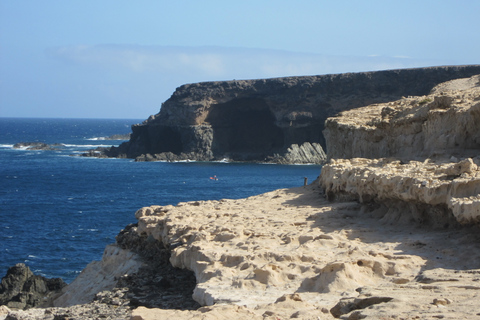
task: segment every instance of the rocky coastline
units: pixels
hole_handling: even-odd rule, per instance
[[[13,148],[19,149],[32,150],[56,150],[66,147],[62,144],[58,143],[52,144],[48,144],[41,142],[20,142],[13,145]]]
[[[211,201],[194,201],[165,206],[152,206],[139,209],[135,214],[138,224],[127,226],[117,237],[116,243],[107,247],[102,260],[89,264],[76,280],[56,293],[49,307],[18,310],[0,307],[6,319],[237,319],[469,319],[480,316],[477,303],[480,277],[480,129],[480,75],[435,84],[428,92],[344,110],[326,120],[324,130],[327,159],[318,180],[305,187],[278,190],[244,199]],[[159,116],[148,121],[161,121]]]
[[[163,103],[159,113],[151,116],[142,123],[132,126],[131,139],[118,147],[102,148],[84,154],[86,156],[132,158],[141,161],[217,161],[221,160],[281,163],[323,163],[325,159],[326,142],[322,133],[326,119],[340,112],[376,103],[383,103],[397,100],[403,97],[426,95],[437,84],[454,79],[468,77],[480,73],[480,65],[466,66],[451,66],[312,76],[251,80],[240,80],[187,84],[177,88],[170,98]]]

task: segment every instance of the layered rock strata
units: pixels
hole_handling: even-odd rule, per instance
[[[450,158],[451,156],[462,157],[473,157],[479,154],[480,146],[480,131],[478,127],[480,120],[480,75],[469,78],[454,80],[435,87],[430,94],[422,96],[411,96],[387,103],[375,104],[352,110],[344,111],[338,115],[327,119],[324,132],[329,158],[374,158],[394,157],[400,159]]]
[[[160,112],[141,124],[133,126],[130,140],[120,146],[89,153],[86,155],[136,158],[141,161],[160,160],[172,161],[181,160],[220,160],[224,158],[237,161],[265,161],[283,163],[317,163],[324,160],[325,140],[322,133],[326,119],[341,111],[364,106],[369,104],[386,102],[396,100],[403,96],[428,94],[435,85],[448,80],[465,77],[480,73],[480,66],[456,66],[341,74],[254,80],[240,80],[189,84],[179,87],[168,100],[163,103]],[[300,155],[288,151],[309,144],[309,152]]]
[[[435,162],[428,160],[423,162],[411,161],[404,163],[398,160],[388,159],[373,159],[356,158],[352,159],[341,159],[331,160],[328,165],[323,167],[320,181],[329,199],[333,201],[338,200],[355,200],[370,205],[374,203],[374,209],[382,213],[383,219],[389,220],[393,223],[399,220],[415,222],[437,227],[443,227],[478,224],[480,219],[480,158],[470,158],[456,162]]]
[[[480,171],[478,167],[480,163],[480,131],[478,125],[480,121],[480,75],[469,78],[454,80],[435,87],[430,95],[406,98],[385,104],[377,104],[347,111],[327,120],[325,134],[332,161],[322,169],[321,183],[330,199],[345,197],[358,200],[364,203],[374,202],[382,205],[398,219],[409,219],[447,226],[454,222],[462,224],[478,224],[480,220]]]

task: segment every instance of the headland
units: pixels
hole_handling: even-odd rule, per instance
[[[480,235],[478,231],[480,218],[480,129],[480,76],[471,76],[433,85],[428,92],[346,109],[325,121],[324,134],[327,157],[319,178],[309,186],[278,190],[244,199],[212,201],[192,201],[170,206],[149,206],[135,212],[138,223],[127,227],[117,237],[116,243],[107,247],[102,261],[92,262],[75,281],[61,290],[49,308],[23,311],[6,311],[10,320],[29,316],[36,319],[51,319],[62,317],[76,319],[102,313],[103,318],[160,319],[429,319],[464,319],[477,317],[479,313],[477,304],[480,276]]]

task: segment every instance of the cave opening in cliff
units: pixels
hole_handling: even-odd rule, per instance
[[[241,99],[237,99],[221,104],[213,105],[206,120],[212,126],[213,132],[212,150],[216,155],[224,154],[236,157],[258,158],[270,155],[274,152],[279,152],[284,144],[284,135],[282,129],[275,125],[275,117],[264,100],[257,98],[245,98]]]
[[[179,132],[175,130],[170,127],[164,126],[151,126],[149,129],[149,133],[148,137],[149,147],[150,152],[154,153],[171,152],[175,154],[179,154],[183,151],[183,146],[181,136]],[[161,136],[161,139],[157,138]]]

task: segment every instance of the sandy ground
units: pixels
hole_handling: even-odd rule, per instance
[[[137,213],[140,229],[175,246],[170,262],[179,267],[186,267],[194,271],[198,282],[194,297],[208,306],[196,311],[180,311],[139,308],[133,312],[133,319],[154,319],[162,317],[170,319],[285,319],[289,318],[312,319],[331,319],[335,316],[350,319],[370,318],[375,319],[480,319],[478,296],[480,292],[480,234],[477,228],[433,229],[399,221],[386,220],[355,202],[341,202],[331,203],[325,200],[320,187],[315,182],[311,186],[279,190],[245,199],[181,203],[177,206],[143,208]]]

